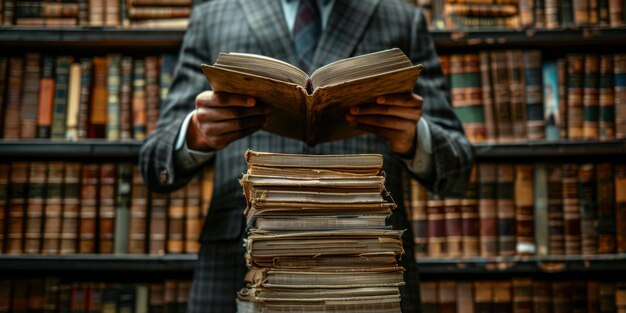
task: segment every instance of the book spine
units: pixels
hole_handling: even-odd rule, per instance
[[[156,128],[159,115],[160,97],[160,92],[158,79],[159,77],[159,58],[155,56],[150,56],[145,58],[144,62],[145,66],[145,78],[146,124],[146,135],[150,135]]]
[[[599,288],[600,282],[596,281],[587,281],[586,284],[586,312],[591,313],[599,313],[599,309],[600,305],[599,300]]]
[[[570,283],[571,296],[570,294],[571,303],[570,301],[571,307],[571,312],[586,312],[587,307],[586,304],[587,297],[586,292],[586,285],[584,281],[574,281]]]
[[[480,76],[480,60],[478,54],[467,54],[463,55],[450,55],[450,75],[452,100],[455,112],[461,121],[466,135],[471,143],[484,141],[487,137],[485,123]]]
[[[89,14],[89,26],[104,26],[104,17],[105,11],[104,4],[105,0],[89,0],[88,10]]]
[[[147,217],[147,210],[148,206],[147,199],[147,190],[143,184],[140,172],[137,166],[133,166],[132,184],[131,193],[131,200],[129,234],[128,252],[132,254],[141,254],[146,253]]]
[[[599,140],[609,140],[615,138],[615,98],[614,89],[615,85],[614,80],[614,60],[613,55],[603,55],[600,57],[599,80]]]
[[[567,112],[568,134],[568,138],[573,139],[583,139],[584,104],[583,102],[584,72],[584,59],[583,55],[577,54],[571,54],[567,56],[567,103],[568,107]]]
[[[185,240],[184,236],[185,230],[184,228],[185,224],[186,188],[182,188],[171,193],[167,217],[167,253],[184,253]]]
[[[545,17],[546,21],[545,25],[547,29],[555,29],[559,27],[560,26],[559,19],[559,0],[544,0],[545,2]]]
[[[120,15],[120,0],[104,0],[104,26],[121,26]]]
[[[617,312],[622,313],[626,311],[626,283],[622,282],[618,282],[616,285],[615,300],[615,304]]]
[[[106,135],[106,139],[110,141],[116,141],[120,139],[120,108],[121,76],[121,56],[117,54],[112,54],[107,57],[108,62],[107,81],[107,112]]]
[[[609,0],[598,0],[598,11],[597,9],[598,15],[598,25],[607,26],[608,26],[610,22],[609,13]]]
[[[29,297],[28,292],[29,283],[28,279],[16,279],[13,285],[12,300],[11,302],[12,312],[28,312]]]
[[[37,125],[37,138],[49,138],[51,134],[52,114],[54,99],[55,82],[54,75],[54,67],[55,61],[53,56],[47,55],[43,57],[42,64],[42,76],[40,81],[38,102]]]
[[[599,5],[600,0],[588,0],[588,13],[589,25],[598,25],[599,21],[599,11],[598,13]]]
[[[493,304],[494,297],[493,282],[489,281],[474,281],[474,312],[480,313],[495,312],[494,302]]]
[[[119,136],[121,140],[128,140],[132,139],[132,109],[131,104],[132,100],[133,66],[133,61],[132,57],[124,56],[121,60],[121,71],[120,114],[119,120],[120,128],[120,134]]]
[[[27,139],[31,139],[36,137],[37,124],[38,99],[39,91],[39,82],[41,74],[41,55],[37,53],[28,53],[25,57],[24,82],[22,91],[22,95],[20,117],[20,138]]]
[[[164,284],[150,284],[149,289],[149,312],[163,313],[164,297]]]
[[[463,281],[458,281],[456,285],[457,287],[456,291],[457,297],[457,301],[456,313],[474,313],[474,305],[473,286],[471,282]]]
[[[63,215],[61,233],[60,254],[73,254],[78,252],[78,237],[80,220],[79,222],[81,199],[81,163],[67,163],[65,167],[63,198]]]
[[[520,50],[506,50],[507,66],[509,77],[509,93],[512,117],[513,134],[514,140],[525,140],[527,137],[527,131],[526,126],[527,122],[526,99],[523,94],[525,87],[522,64],[519,60],[523,60],[523,52]]]
[[[4,110],[3,138],[6,139],[20,139],[20,127],[19,125],[20,121],[21,99],[23,85],[24,65],[24,57],[11,57],[9,60],[9,67],[5,107]]]
[[[561,255],[565,254],[565,230],[563,204],[563,186],[562,167],[559,165],[552,164],[547,167],[547,180],[548,214],[548,251],[550,255]]]
[[[77,3],[62,3],[46,2],[24,1],[18,1],[15,5],[15,10],[14,15],[19,18],[20,17],[77,17],[79,8]]]
[[[596,254],[598,245],[597,238],[597,231],[598,215],[596,199],[596,191],[595,168],[594,164],[583,164],[579,166],[578,180],[579,178],[579,194],[581,230],[581,252],[585,255],[589,255]]]
[[[146,7],[136,7],[132,6],[128,8],[128,15],[131,20],[156,19],[184,18],[189,17],[191,12],[191,8],[185,7]]]
[[[66,139],[71,140],[78,140],[78,130],[79,108],[80,104],[81,82],[81,65],[78,63],[74,63],[70,65],[69,85],[68,92],[68,99],[66,128]]]
[[[203,217],[201,205],[201,185],[200,176],[198,175],[189,182],[185,188],[186,189],[185,220],[185,253],[198,253],[200,248],[199,243],[202,225],[204,220]]]
[[[512,312],[512,301],[511,282],[507,281],[497,281],[493,283],[493,304],[494,312]]]
[[[524,64],[525,97],[527,117],[526,125],[527,131],[527,139],[532,140],[539,140],[545,138],[545,131],[544,110],[542,92],[543,88],[542,77],[542,53],[538,50],[528,50],[523,52]]]
[[[564,230],[565,254],[572,255],[576,255],[581,253],[581,238],[580,207],[578,181],[578,166],[575,164],[563,164],[562,181],[562,189],[564,220]]]
[[[512,278],[512,305],[513,309],[512,312],[519,313],[528,313],[533,312],[533,280],[526,278]]]
[[[82,187],[81,192],[80,222],[79,233],[79,253],[95,253],[96,251],[97,214],[98,202],[98,197],[100,178],[99,174],[100,170],[98,164],[84,164],[82,169],[81,180]]]
[[[429,193],[428,197],[427,206],[428,234],[428,255],[431,257],[442,257],[446,255],[446,249],[445,245],[446,239],[445,211],[444,200],[435,194]]]
[[[169,313],[176,313],[177,311],[176,305],[178,289],[177,282],[170,280],[165,281],[164,304],[164,312]]]
[[[114,253],[118,254],[127,253],[129,252],[129,240],[131,199],[132,174],[131,170],[132,168],[130,163],[121,163],[118,165],[117,178],[116,211],[115,215],[114,238]]]
[[[459,257],[463,254],[462,234],[461,199],[444,199],[444,217],[446,234],[445,232],[445,239],[446,257]]]
[[[98,249],[99,253],[114,253],[115,217],[115,206],[117,190],[116,185],[116,172],[117,174],[116,164],[110,163],[103,163],[100,168],[100,176],[98,218],[98,242],[99,244]]]
[[[15,4],[16,0],[4,0],[3,12],[3,25],[5,26],[9,26],[13,25],[14,21],[14,16]]]
[[[615,188],[613,176],[614,170],[613,165],[609,163],[601,163],[596,165],[596,188],[598,219],[597,223],[598,245],[597,253],[602,254],[611,253],[615,253],[616,249],[615,204]]]
[[[24,252],[28,254],[38,254],[41,250],[41,234],[43,223],[43,212],[45,204],[46,192],[46,183],[48,172],[47,163],[43,162],[31,162],[28,181],[28,191],[25,223]]]
[[[590,25],[589,14],[589,10],[588,1],[582,0],[572,0],[574,23],[577,27]]]
[[[599,136],[599,91],[598,87],[599,57],[596,55],[588,54],[584,56],[584,70],[583,93],[583,104],[584,108],[583,115],[583,138],[588,139],[597,139]]]
[[[133,0],[132,3],[133,6],[163,6],[172,7],[176,6],[187,7],[192,5],[193,4],[191,0]]]
[[[27,204],[28,188],[29,168],[30,164],[27,162],[12,162],[11,165],[10,190],[9,201],[9,211],[7,217],[8,221],[7,236],[7,254],[19,254],[23,252],[24,247],[24,226],[25,212]]]
[[[133,90],[132,106],[133,114],[133,138],[140,141],[146,139],[146,91],[145,64],[143,59],[134,59]]]
[[[616,299],[616,295],[615,284],[608,282],[601,282],[598,290],[599,296],[599,310],[601,313],[616,312],[616,305],[615,307]]]
[[[568,132],[569,124],[568,120],[569,116],[568,105],[567,71],[567,63],[566,59],[557,59],[557,67],[558,89],[558,106],[560,121],[559,129],[560,131],[560,138],[564,139],[568,139]]]
[[[165,253],[166,249],[167,222],[168,202],[168,196],[161,194],[151,193],[150,214],[150,220],[149,229],[150,233],[149,244],[149,253],[153,255],[161,255]]]
[[[538,29],[542,29],[545,28],[546,22],[545,0],[537,0],[535,1],[534,10],[534,28]]]
[[[10,184],[9,186],[10,168],[9,164],[5,163],[0,163],[0,253],[5,253],[5,241],[6,237],[5,234],[7,229],[6,222],[7,219],[6,216],[9,210],[8,202],[9,192]]]
[[[438,299],[438,286],[437,282],[428,281],[424,281],[419,284],[421,299],[421,306],[422,312],[426,313],[431,312],[440,312],[439,304]]]
[[[609,12],[609,16],[610,26],[612,27],[616,27],[623,26],[624,24],[624,5],[623,1],[619,0],[608,0]]]
[[[550,61],[546,61],[543,65],[543,108],[544,110],[542,118],[545,118],[545,139],[549,141],[555,141],[559,139],[560,135],[560,129],[563,122],[563,116],[560,115],[560,106],[558,94],[558,81],[557,66],[556,62]]]
[[[480,184],[479,205],[480,235],[480,255],[484,257],[494,256],[498,255],[497,226],[497,222],[496,213],[497,209],[496,202],[496,184],[497,170],[495,164],[483,163],[478,165],[479,179]]]
[[[7,67],[8,69],[8,57],[0,57],[0,96],[0,108],[5,108],[5,104],[6,104],[4,96],[8,78]],[[0,110],[0,138],[2,138],[2,134],[4,118],[4,110]],[[0,14],[0,20],[2,15]],[[2,25],[1,20],[0,25]]]
[[[506,256],[514,255],[516,252],[516,226],[514,200],[514,166],[511,164],[498,164],[497,168],[496,205],[497,228],[499,255]]]
[[[534,226],[534,209],[533,166],[525,164],[517,164],[515,167],[515,174],[514,191],[516,234],[516,251],[518,255],[531,255],[536,253]]]
[[[414,233],[414,246],[416,257],[424,257],[428,255],[428,231],[427,208],[427,191],[416,179],[409,179],[410,183],[411,203],[411,219],[412,229]],[[208,207],[208,200],[203,200],[202,208],[204,209]],[[205,193],[207,189],[203,186],[203,192]],[[206,174],[203,181],[207,181]]]
[[[59,306],[59,288],[60,290],[59,278],[45,278],[45,294],[44,313],[51,313],[58,312]]]
[[[89,26],[90,24],[89,17],[90,19],[90,1],[88,0],[78,0],[78,25],[83,26]]]
[[[519,3],[519,13],[521,26],[524,28],[529,28],[533,26],[534,25],[533,14],[534,10],[535,12],[534,3],[536,2],[529,0],[520,0]]]
[[[509,85],[509,77],[507,69],[507,56],[506,52],[500,51],[490,51],[492,78],[492,82],[494,93],[495,114],[497,121],[497,138],[498,142],[510,142],[513,138],[513,113],[511,110],[511,103]]]
[[[549,282],[537,280],[534,280],[533,283],[532,297],[533,303],[533,313],[551,313],[551,305],[552,301],[551,286]]]
[[[461,201],[462,245],[462,256],[480,256],[480,229],[479,206],[479,191],[478,170],[477,166],[473,167],[468,188],[466,190],[464,197]]]
[[[45,213],[43,233],[43,245],[42,254],[58,254],[60,249],[61,229],[63,206],[63,198],[65,177],[64,173],[65,169],[65,163],[61,162],[50,162],[48,170],[47,193],[47,198],[45,204]]]
[[[616,204],[615,208],[616,226],[617,253],[626,253],[626,193],[620,191],[626,190],[626,165],[622,164],[615,165],[615,200]]]
[[[90,97],[92,82],[92,60],[89,58],[82,58],[80,62],[81,69],[80,94],[77,125],[77,138],[82,139],[88,138],[89,132],[89,121],[90,117],[89,112],[90,108]]]
[[[107,101],[108,97],[107,92],[107,74],[108,62],[106,57],[93,57],[92,61],[93,63],[92,67],[93,73],[93,83],[91,95],[91,101],[89,125],[89,131],[88,138],[105,138],[105,136],[108,114]]]
[[[572,296],[572,291],[570,287],[570,282],[564,281],[553,281],[552,284],[553,308],[553,313],[562,313],[571,312],[571,306],[570,299]]]
[[[626,138],[626,54],[616,54],[614,62],[614,70],[615,74],[614,78],[615,90],[615,139],[622,139]]]
[[[51,139],[65,139],[66,135],[66,121],[69,78],[69,74],[71,58],[67,56],[58,56],[56,59],[56,73],[55,95],[53,107],[53,116],[51,132]]]
[[[457,306],[456,281],[451,281],[445,280],[447,281],[440,281],[438,284],[438,297],[437,301],[439,305],[440,312],[456,312]]]
[[[489,142],[495,142],[497,135],[497,121],[495,117],[495,111],[492,88],[492,83],[490,65],[491,64],[489,51],[481,51],[479,54],[480,59],[481,83],[482,96],[485,121],[486,137]]]

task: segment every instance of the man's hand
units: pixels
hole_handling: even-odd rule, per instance
[[[351,126],[367,132],[375,134],[387,139],[393,152],[403,155],[411,154],[415,148],[417,123],[421,117],[422,111],[423,99],[419,96],[412,93],[407,93],[403,94],[393,94],[377,97],[374,103],[364,104],[352,107],[346,117],[346,119]]]
[[[196,150],[203,150],[220,149],[225,147],[233,141],[251,134],[263,127],[267,120],[267,115],[269,111],[268,107],[264,105],[258,104],[254,98],[237,94],[221,93],[215,93],[212,91],[207,91],[200,93],[195,99],[196,111],[192,117],[186,135],[186,141],[189,148]]]

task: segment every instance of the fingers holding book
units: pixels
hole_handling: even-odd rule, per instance
[[[260,129],[266,124],[269,111],[267,106],[260,104],[252,97],[227,93],[215,93],[211,91],[206,91],[196,96],[196,109],[195,113],[192,117],[186,136],[187,144],[191,149],[204,150],[220,149],[225,147],[232,142],[238,139],[249,135]]]
[[[415,145],[416,125],[422,114],[423,99],[419,96],[412,93],[404,93],[400,94],[393,94],[376,97],[376,103],[369,103],[351,107],[346,119],[351,126],[358,129],[378,135],[389,140],[391,151],[401,154],[406,154],[411,152]]]

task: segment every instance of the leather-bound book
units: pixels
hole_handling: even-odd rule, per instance
[[[47,190],[48,166],[47,162],[32,162],[30,166],[27,202],[25,222],[25,245],[24,252],[30,254],[37,254],[41,252],[42,245],[41,242],[45,203]]]
[[[114,253],[114,238],[116,202],[116,197],[117,191],[116,187],[117,167],[115,163],[105,163],[100,166],[99,204],[98,211],[98,253]]]
[[[61,234],[60,254],[72,254],[77,253],[78,249],[79,218],[81,206],[81,163],[75,162],[70,163],[66,163],[65,170],[63,198],[63,214]]]
[[[495,164],[491,163],[482,163],[478,165],[480,193],[479,198],[480,242],[480,255],[484,257],[489,257],[498,255],[497,226],[496,186],[497,168]]]
[[[47,197],[45,203],[45,215],[42,239],[43,243],[42,253],[47,254],[57,254],[60,252],[61,230],[63,206],[63,196],[65,184],[65,163],[63,162],[54,161],[49,163],[48,169],[47,192]]]
[[[81,192],[80,222],[79,231],[79,253],[96,253],[97,212],[100,176],[100,169],[98,164],[84,164],[82,168],[81,183],[82,187]]]

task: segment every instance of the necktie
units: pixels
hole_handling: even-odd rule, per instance
[[[298,59],[298,65],[303,71],[308,73],[316,49],[317,43],[321,33],[321,21],[319,9],[315,0],[300,0],[293,31],[294,33],[294,46],[296,55]]]

